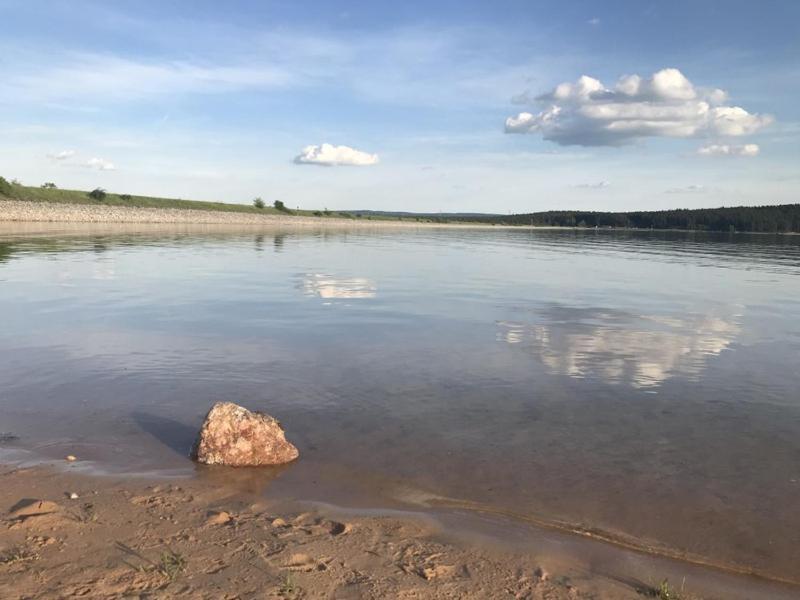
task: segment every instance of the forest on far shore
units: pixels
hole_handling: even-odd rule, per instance
[[[800,203],[787,205],[743,207],[725,207],[706,209],[683,209],[652,211],[618,212],[552,211],[510,215],[471,215],[463,217],[446,216],[448,221],[461,220],[473,222],[477,221],[498,224],[601,228],[671,229],[732,232],[773,232],[777,233],[800,232]]]

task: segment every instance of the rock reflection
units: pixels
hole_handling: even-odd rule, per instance
[[[613,384],[626,384],[639,388],[656,387],[671,377],[680,376],[696,380],[705,369],[709,358],[718,355],[729,347],[740,331],[739,314],[728,309],[727,314],[691,314],[678,317],[665,315],[637,315],[616,311],[556,307],[545,312],[545,323],[532,323],[505,321],[498,322],[498,340],[529,349],[550,372],[576,378],[598,378]]]
[[[210,489],[216,489],[227,494],[233,495],[242,493],[256,495],[262,495],[270,483],[291,467],[291,464],[274,466],[248,467],[237,467],[213,466],[196,464],[196,474],[199,479],[209,485]]]
[[[338,278],[323,274],[305,274],[303,282],[303,289],[305,294],[311,296],[318,296],[325,299],[355,299],[374,298],[376,294],[376,286],[370,280],[363,278]]]

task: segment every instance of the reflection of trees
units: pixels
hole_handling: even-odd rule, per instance
[[[696,378],[706,369],[708,359],[727,349],[740,331],[736,314],[683,315],[679,317],[654,315],[638,315],[593,309],[581,311],[557,308],[547,312],[545,323],[498,322],[498,339],[528,349],[550,372],[577,378],[595,377],[610,383],[625,383],[635,387],[650,387],[659,385],[672,376]]]
[[[12,244],[4,243],[0,243],[0,263],[8,262],[12,257],[14,253],[14,247]]]
[[[195,233],[179,233],[170,231],[155,233],[113,233],[73,235],[67,234],[60,238],[57,234],[25,237],[15,236],[0,242],[0,262],[6,262],[19,256],[43,253],[82,252],[106,253],[120,247],[151,246],[164,245],[171,246],[203,246],[221,241],[253,239],[252,234],[207,232]],[[287,233],[277,233],[272,237],[275,251],[282,251]],[[261,250],[271,234],[258,234],[254,239],[256,249]]]

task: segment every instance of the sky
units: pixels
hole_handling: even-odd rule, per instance
[[[248,203],[256,196],[304,208],[514,213],[544,210],[635,210],[800,203],[800,1],[619,1],[371,2],[169,1],[152,2],[0,0],[0,175],[32,186],[52,181],[62,188],[105,188],[111,192]]]

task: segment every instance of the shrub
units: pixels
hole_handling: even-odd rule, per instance
[[[102,188],[96,188],[87,194],[88,196],[93,199],[101,201],[105,199],[107,195],[106,191]]]
[[[0,195],[4,195],[9,196],[13,194],[13,188],[11,184],[4,178],[0,176]]]
[[[120,194],[120,199],[124,201],[130,201],[132,198],[133,197],[129,194],[122,194],[121,196]]]
[[[55,183],[51,182],[44,182],[41,187],[44,189],[57,189],[57,187]]]
[[[288,212],[287,208],[283,202],[279,200],[275,200],[273,204],[274,208],[279,211]]]
[[[319,217],[323,216],[323,213],[320,211],[315,211],[314,210],[313,215]]]
[[[265,208],[265,204],[261,197],[256,197],[252,202],[254,207],[258,209],[262,209]]]

